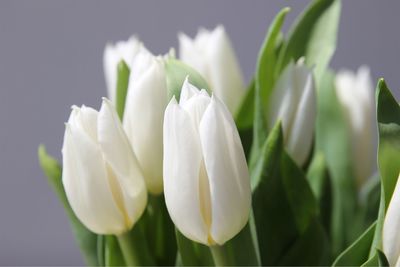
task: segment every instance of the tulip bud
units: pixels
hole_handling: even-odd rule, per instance
[[[162,174],[163,156],[163,128],[164,112],[168,102],[166,77],[163,58],[153,56],[149,51],[144,51],[137,54],[131,65],[131,71],[123,121],[123,125],[142,170],[149,193],[157,194],[161,193],[163,189],[163,178]]]
[[[302,59],[295,64],[291,62],[284,70],[276,84],[271,96],[268,117],[268,125],[271,130],[277,121],[281,120],[286,149],[298,165],[302,166],[306,161],[312,146],[313,135],[316,116],[316,96],[313,76],[310,70],[304,65]]]
[[[73,211],[81,222],[90,230],[98,234],[120,234],[131,229],[135,222],[139,219],[147,204],[147,192],[141,171],[115,110],[109,100],[104,99],[100,111],[83,106],[79,108],[74,106],[66,126],[62,151],[63,157],[63,168],[62,179],[67,198]]]
[[[214,96],[210,97],[204,89],[200,91],[186,80],[183,86],[179,105],[173,97],[165,112],[164,127],[164,192],[166,204],[171,218],[181,233],[192,240],[208,245],[223,244],[237,234],[247,223],[251,204],[251,196],[250,181],[245,156],[237,129],[230,113],[224,104]]]
[[[109,99],[115,102],[116,93],[117,77],[117,66],[120,61],[124,60],[126,64],[130,67],[133,60],[138,53],[143,51],[147,51],[143,44],[133,35],[129,40],[125,41],[120,41],[115,44],[107,44],[104,51],[103,60],[103,65],[108,94]]]
[[[345,70],[339,71],[336,77],[336,91],[338,99],[342,106],[348,126],[351,143],[351,151],[355,175],[359,187],[367,178],[371,176],[374,170],[376,150],[375,143],[376,122],[375,121],[375,108],[373,90],[373,86],[369,71],[366,66],[361,66],[356,74]]]
[[[383,227],[382,240],[383,246],[383,250],[389,262],[390,266],[400,266],[400,212],[400,174],[397,180],[396,186],[389,204],[386,214]]]
[[[243,95],[245,94],[245,88],[241,70],[234,51],[228,36],[225,31],[224,27],[220,25],[216,27],[212,32],[205,29],[200,29],[196,37],[193,39],[182,33],[178,34],[180,50],[180,59],[187,64],[195,69],[205,78],[214,94],[224,102],[232,114],[235,115],[241,103]]]

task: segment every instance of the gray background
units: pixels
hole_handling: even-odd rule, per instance
[[[247,81],[253,72],[257,53],[267,28],[273,17],[285,5],[294,7],[286,23],[286,28],[300,10],[304,8],[308,1],[131,1],[28,1],[0,1],[0,233],[0,265],[79,265],[83,263],[70,231],[64,211],[48,185],[38,165],[36,153],[38,144],[44,142],[51,153],[59,158],[64,128],[63,122],[67,120],[71,104],[85,104],[98,108],[102,97],[106,93],[102,69],[102,55],[105,42],[128,38],[133,33],[137,33],[154,53],[165,53],[170,46],[177,46],[176,32],[183,31],[193,36],[200,25],[211,28],[220,23],[224,24],[233,42]],[[332,62],[334,68],[346,67],[354,69],[361,64],[371,65],[374,78],[385,76],[389,85],[399,97],[400,76],[398,63],[400,59],[400,39],[399,35],[400,19],[400,1],[344,0],[337,52]]]

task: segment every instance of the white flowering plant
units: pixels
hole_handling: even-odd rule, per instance
[[[246,87],[233,47],[223,26],[218,26],[213,30],[200,29],[195,38],[179,33],[179,58],[172,50],[164,55],[153,55],[137,37],[106,46],[104,54],[104,70],[109,95],[103,99],[100,111],[84,106],[73,106],[65,130],[61,164],[47,153],[43,145],[39,146],[39,160],[43,170],[65,209],[78,245],[87,264],[93,266],[175,265],[180,266],[277,265],[400,266],[400,124],[400,107],[382,78],[377,82],[375,98],[368,67],[362,65],[357,72],[346,70],[336,72],[328,67],[335,50],[341,7],[341,0],[314,0],[298,18],[286,35],[280,30],[290,9],[285,7],[275,17],[268,29],[257,60],[255,72],[250,84]]]

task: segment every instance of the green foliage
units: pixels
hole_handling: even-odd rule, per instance
[[[181,89],[185,79],[188,77],[190,83],[194,85],[200,89],[206,89],[210,93],[209,87],[207,83],[201,75],[195,70],[181,61],[173,58],[168,58],[165,63],[165,67],[167,79],[168,99],[171,99],[174,95],[177,101],[179,101]]]
[[[319,220],[317,203],[303,173],[286,153],[283,147],[283,139],[281,126],[279,122],[273,129],[264,144],[258,161],[252,175],[253,199],[253,208],[261,257],[262,265],[319,265],[324,263],[327,258],[328,244],[324,230]]]

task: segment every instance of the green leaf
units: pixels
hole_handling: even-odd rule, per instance
[[[285,151],[283,147],[283,137],[280,122],[272,130],[264,144],[258,161],[251,175],[253,192],[253,209],[256,226],[262,265],[276,265],[285,262],[295,263],[302,260],[299,255],[306,253],[314,254],[314,257],[303,258],[303,265],[321,264],[327,250],[325,234],[322,227],[318,221],[318,210],[316,201],[303,173]],[[314,225],[313,229],[322,229],[314,231],[310,229],[310,225]]]
[[[307,179],[311,188],[316,199],[319,204],[320,217],[325,229],[330,229],[331,220],[332,204],[332,187],[330,178],[325,159],[323,153],[315,153],[307,172]]]
[[[238,129],[241,140],[244,150],[247,159],[248,159],[253,139],[253,129],[254,113],[255,109],[254,105],[255,95],[255,81],[253,78],[246,92],[246,96],[245,96],[237,114],[235,121],[236,125]]]
[[[374,232],[376,227],[376,223],[374,223],[349,247],[339,255],[333,264],[333,266],[360,266],[368,260],[369,252],[373,240]]]
[[[400,108],[398,103],[391,93],[383,78],[378,81],[376,92],[377,116],[379,137],[378,154],[378,164],[381,180],[381,201],[379,210],[377,227],[373,243],[370,254],[372,255],[376,249],[382,249],[381,236],[385,213],[393,193],[400,171]]]
[[[378,161],[379,169],[381,175],[385,198],[385,207],[388,207],[392,195],[400,172],[400,108],[398,103],[393,96],[387,86],[384,80],[380,79],[378,83],[376,95],[377,101],[377,115],[379,135]]]
[[[236,116],[235,117],[235,122],[238,129],[245,129],[252,128],[253,123],[254,119],[254,109],[255,87],[255,79],[253,78],[250,83],[246,91],[246,94],[238,110],[238,112]]]
[[[379,266],[385,267],[389,267],[390,265],[385,255],[382,251],[378,249],[377,252],[379,262]]]
[[[61,202],[65,210],[68,217],[76,240],[87,265],[94,266],[98,266],[99,264],[97,257],[97,235],[88,230],[77,218],[69,205],[63,186],[62,181],[62,172],[60,164],[54,158],[47,154],[46,150],[44,145],[40,145],[38,149],[38,156],[40,165],[46,176],[50,185],[53,189]]]
[[[292,60],[296,61],[301,57],[305,56],[306,64],[310,67],[315,66],[315,75],[317,86],[319,85],[322,78],[336,47],[337,34],[340,16],[341,2],[338,0],[315,0],[306,9],[293,25],[289,33],[287,41],[281,51],[278,61],[278,73],[283,70],[286,65]]]
[[[129,68],[126,63],[122,60],[118,63],[117,68],[117,76],[116,97],[116,110],[118,114],[121,121],[122,121],[125,107],[126,97],[128,89],[130,72]]]
[[[324,77],[318,92],[316,128],[315,139],[315,153],[323,153],[331,179],[332,185],[332,219],[330,235],[332,240],[333,255],[336,256],[353,241],[349,236],[354,236],[354,229],[351,227],[354,220],[357,200],[357,192],[351,162],[351,153],[346,120],[336,95],[334,84],[334,77],[332,73],[327,72]]]
[[[281,28],[286,16],[290,9],[288,8],[284,8],[277,14],[268,30],[264,41],[259,53],[257,63],[255,81],[255,98],[254,102],[255,108],[254,112],[253,141],[251,150],[249,167],[251,172],[256,163],[260,153],[260,150],[267,136],[267,131],[265,114],[268,108],[269,97],[271,93],[275,81],[274,77],[276,64],[276,48],[279,42],[280,44],[279,37]]]
[[[210,251],[208,247],[198,243],[192,241],[188,239],[184,236],[176,229],[176,238],[179,251],[180,259],[183,266],[215,266],[214,263],[213,258]]]
[[[210,93],[209,87],[207,83],[203,77],[194,69],[184,63],[183,62],[173,58],[170,58],[165,61],[165,66],[167,81],[168,99],[171,99],[174,95],[179,102],[181,88],[186,77],[188,77],[190,83],[194,85],[200,89],[206,89]]]
[[[97,259],[99,266],[105,266],[105,255],[106,239],[105,235],[98,235],[97,238]]]

